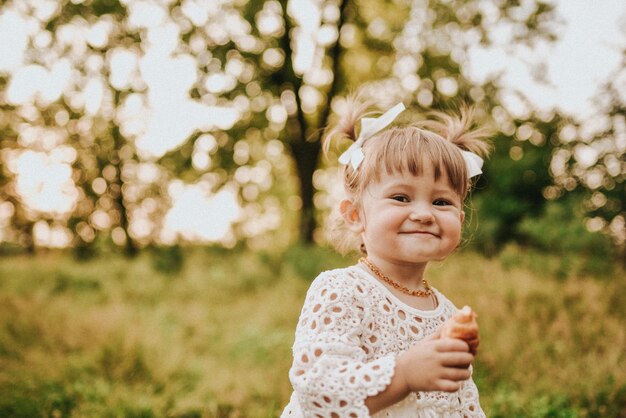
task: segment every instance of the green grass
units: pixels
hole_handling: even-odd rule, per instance
[[[293,332],[308,284],[319,271],[352,263],[326,249],[294,247],[281,254],[196,249],[183,251],[186,257],[181,271],[162,265],[167,253],[145,253],[131,262],[113,254],[79,264],[67,255],[51,253],[32,258],[14,255],[0,258],[0,417],[273,417],[279,415],[291,392],[288,376]],[[500,259],[486,259],[470,252],[458,254],[429,270],[429,280],[458,305],[471,304],[479,314],[481,341],[475,376],[483,406],[489,417],[626,417],[626,275],[617,267],[613,277],[564,277],[550,269],[529,268],[528,256],[510,247]],[[549,257],[540,258],[549,265]]]

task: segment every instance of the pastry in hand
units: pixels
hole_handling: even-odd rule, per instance
[[[442,338],[454,338],[461,339],[467,342],[470,347],[470,352],[475,355],[479,344],[478,327],[476,320],[477,315],[469,306],[465,306],[443,324],[441,334]]]

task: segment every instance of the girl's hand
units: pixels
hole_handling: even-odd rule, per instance
[[[417,343],[404,353],[398,357],[396,372],[403,381],[407,390],[411,392],[422,391],[439,391],[454,392],[460,388],[460,382],[470,379],[469,367],[475,357],[470,353],[468,344],[461,339],[440,338],[440,330]]]

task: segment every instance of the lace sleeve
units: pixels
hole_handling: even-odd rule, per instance
[[[368,310],[364,301],[366,296],[364,290],[353,278],[327,272],[320,275],[313,283],[307,295],[296,331],[293,353],[294,359],[289,375],[300,404],[304,416],[327,417],[368,417],[369,412],[364,402],[366,398],[382,391],[390,383],[395,367],[395,355],[390,355],[366,362],[366,352],[361,348],[360,339]]]

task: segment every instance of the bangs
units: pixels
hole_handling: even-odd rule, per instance
[[[362,175],[363,187],[372,181],[376,182],[380,180],[381,174],[385,172],[389,175],[396,173],[409,173],[415,176],[421,176],[426,165],[432,165],[436,181],[445,176],[453,189],[464,199],[467,192],[468,182],[465,162],[458,147],[450,143],[438,135],[415,127],[406,127],[402,128],[392,128],[367,142],[364,147],[365,158]]]

